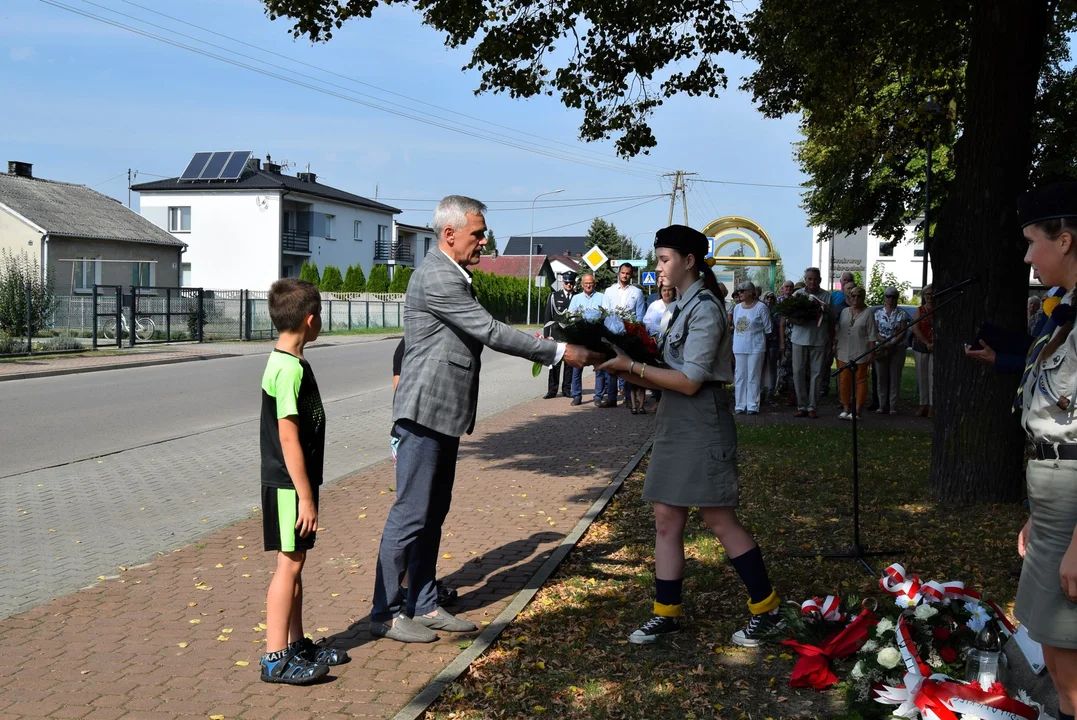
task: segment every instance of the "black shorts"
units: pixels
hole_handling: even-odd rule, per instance
[[[314,547],[317,532],[311,533],[305,537],[301,537],[295,527],[298,517],[299,498],[294,488],[277,488],[264,486],[261,488],[264,542],[266,551],[280,551],[284,552],[305,551]],[[319,501],[319,487],[314,485],[311,489],[314,503],[317,509]]]

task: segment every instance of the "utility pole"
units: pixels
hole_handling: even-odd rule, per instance
[[[673,225],[673,216],[678,193],[680,193],[685,227],[689,225],[686,192],[686,177],[699,175],[696,173],[691,173],[680,170],[662,175],[662,177],[673,177],[673,186],[670,196],[670,205],[667,225]]]
[[[131,209],[131,194],[132,176],[132,172],[129,167],[127,171],[128,187],[128,208]]]

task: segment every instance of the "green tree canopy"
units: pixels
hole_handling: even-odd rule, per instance
[[[482,255],[492,255],[496,254],[498,249],[495,236],[493,230],[488,228],[486,234],[487,244],[482,249]]]
[[[344,287],[342,291],[352,293],[361,293],[365,291],[366,287],[366,281],[361,264],[358,263],[353,266],[349,266],[344,278]]]
[[[410,267],[405,266],[398,267],[389,285],[388,292],[395,293],[406,293],[409,281],[414,269]]]
[[[310,282],[320,287],[321,281],[319,271],[317,265],[304,261],[301,267],[298,279]]]

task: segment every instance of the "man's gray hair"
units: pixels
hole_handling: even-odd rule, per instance
[[[814,273],[821,277],[821,272],[819,268],[815,267],[808,267],[804,272],[805,277],[809,273],[815,272]]]
[[[841,273],[840,280],[842,282],[851,281],[855,281],[855,275],[850,271],[845,271]]]
[[[458,230],[466,226],[467,222],[467,214],[483,215],[487,211],[487,207],[481,202],[475,199],[459,195],[450,195],[441,200],[434,211],[432,223],[432,228],[440,240],[443,230],[448,227]]]

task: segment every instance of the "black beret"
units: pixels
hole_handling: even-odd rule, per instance
[[[1043,186],[1031,190],[1018,199],[1018,214],[1022,229],[1032,224],[1057,219],[1077,217],[1077,181],[1066,181]]]
[[[683,225],[672,225],[657,231],[654,244],[654,248],[666,247],[676,250],[684,254],[694,254],[701,264],[708,253],[710,242],[706,235],[699,231]]]

